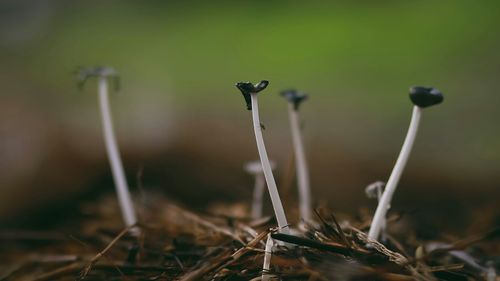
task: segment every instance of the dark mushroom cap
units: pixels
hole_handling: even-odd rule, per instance
[[[294,89],[290,89],[283,91],[279,94],[288,100],[288,102],[293,103],[295,111],[296,110],[298,110],[299,105],[308,98],[308,95],[303,92],[298,91]]]
[[[83,88],[84,85],[89,78],[94,77],[109,77],[113,78],[116,90],[120,89],[120,79],[119,75],[117,71],[111,67],[103,66],[98,66],[94,67],[77,67],[74,73],[76,74],[79,88]]]
[[[438,104],[443,102],[444,97],[442,93],[438,89],[430,87],[415,86],[410,88],[409,95],[411,100],[413,104],[423,108]]]
[[[269,82],[266,80],[262,80],[262,81],[256,84],[255,85],[250,82],[240,82],[236,83],[236,87],[241,91],[245,100],[247,107],[248,110],[252,110],[251,101],[251,94],[253,93],[257,93],[263,90],[268,86]]]

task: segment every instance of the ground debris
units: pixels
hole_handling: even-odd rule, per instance
[[[274,220],[267,218],[253,221],[245,218],[196,213],[157,198],[155,204],[141,211],[140,235],[120,228],[120,216],[99,215],[83,216],[72,225],[40,231],[0,230],[0,280],[62,281],[73,280],[261,280],[265,241],[269,233],[274,240],[287,243],[277,243],[272,253],[270,269],[265,273],[273,280],[384,280],[391,281],[424,280],[495,280],[499,267],[499,230],[494,228],[489,232],[451,241],[417,241],[413,239],[397,239],[389,235],[389,244],[370,240],[364,232],[356,227],[367,225],[366,221],[338,221],[332,213],[324,210],[317,212],[317,221],[295,227],[291,224],[292,234],[276,233]],[[452,254],[458,251],[473,259],[474,263],[461,260]],[[435,245],[448,245],[437,249]]]

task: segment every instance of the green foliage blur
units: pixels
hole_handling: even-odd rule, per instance
[[[445,102],[438,107],[425,110],[421,130],[409,167],[455,183],[467,177],[472,182],[479,180],[491,187],[500,182],[500,129],[500,96],[498,92],[500,72],[500,2],[495,0],[473,1],[386,1],[1,1],[0,6],[0,58],[1,96],[24,95],[45,109],[63,113],[75,120],[81,106],[94,108],[94,99],[78,93],[71,72],[78,66],[111,65],[121,73],[123,84],[123,100],[115,103],[116,107],[125,106],[124,112],[117,109],[118,120],[141,99],[165,106],[165,110],[201,121],[211,118],[249,127],[249,119],[242,98],[233,85],[237,81],[268,79],[272,84],[261,97],[263,118],[268,128],[268,136],[275,132],[288,133],[283,101],[276,94],[282,89],[295,87],[310,94],[311,98],[303,108],[303,117],[311,150],[319,156],[325,150],[338,148],[360,162],[366,161],[373,166],[384,165],[380,178],[385,179],[404,139],[411,112],[407,89],[413,85],[435,86],[445,94]],[[270,137],[271,146],[278,147],[279,141]],[[317,169],[325,172],[336,167],[319,168],[316,163]],[[230,132],[225,131],[224,138],[231,139]],[[250,133],[248,143],[253,146]]]

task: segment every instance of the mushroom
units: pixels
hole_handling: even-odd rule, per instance
[[[423,108],[426,108],[441,103],[443,100],[443,94],[438,90],[434,88],[416,86],[411,88],[409,93],[410,99],[414,105],[413,112],[408,132],[401,151],[387,183],[385,190],[381,197],[372,221],[368,236],[373,240],[377,240],[383,227],[387,211],[390,207],[391,201],[402,173],[409,157],[418,129]]]
[[[286,233],[290,232],[284,209],[281,201],[268,157],[262,134],[262,126],[259,119],[258,102],[257,94],[268,86],[269,82],[264,80],[254,85],[249,82],[240,82],[235,85],[242,93],[246,103],[247,109],[252,111],[253,124],[257,147],[263,170],[264,175],[267,185],[279,229],[279,232]]]
[[[262,165],[260,161],[253,161],[248,163],[244,167],[245,171],[250,174],[254,176],[255,180],[252,203],[251,208],[251,219],[257,219],[262,217],[263,203],[263,197],[265,185],[265,180],[262,168]],[[271,167],[274,171],[276,165],[273,161],[270,161]]]
[[[77,72],[79,87],[83,87],[88,78],[94,77],[98,77],[98,96],[102,120],[103,131],[107,154],[111,167],[113,177],[118,197],[118,200],[123,219],[127,227],[132,227],[137,224],[137,219],[130,193],[125,176],[123,167],[116,140],[114,133],[112,120],[110,110],[108,92],[108,79],[113,78],[115,85],[115,89],[119,89],[119,75],[112,67],[95,67],[93,68],[79,68]],[[137,234],[137,230],[132,229],[132,232]]]
[[[365,193],[368,198],[376,198],[378,201],[381,198],[385,184],[383,181],[377,181],[368,185],[365,189]]]
[[[287,99],[288,103],[288,110],[293,143],[297,175],[299,198],[299,206],[300,216],[303,221],[311,221],[311,196],[309,174],[301,133],[299,122],[299,118],[298,109],[300,104],[308,98],[307,94],[292,89],[281,92],[281,96]]]

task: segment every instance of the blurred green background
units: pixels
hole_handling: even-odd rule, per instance
[[[376,180],[387,180],[403,141],[412,112],[407,89],[413,85],[435,86],[446,94],[443,105],[425,110],[417,141],[396,197],[395,209],[410,206],[432,210],[436,207],[457,209],[498,203],[500,181],[500,97],[498,90],[500,71],[500,1],[237,1],[7,1],[0,2],[0,218],[9,219],[51,203],[74,201],[103,189],[113,190],[103,145],[94,83],[90,83],[79,93],[72,72],[77,66],[111,65],[120,72],[123,83],[122,91],[112,96],[115,125],[130,182],[134,188],[137,171],[143,171],[142,181],[191,207],[202,208],[209,203],[248,200],[253,180],[241,170],[243,163],[257,158],[249,113],[234,83],[243,80],[270,79],[271,85],[261,96],[261,119],[266,126],[265,137],[271,157],[278,162],[278,177],[285,183],[291,148],[285,103],[277,94],[285,88],[295,87],[310,94],[310,99],[301,109],[315,199],[318,204],[327,203],[338,210],[349,211],[375,204],[364,199],[364,186]],[[287,189],[284,196],[293,202],[294,192]]]

